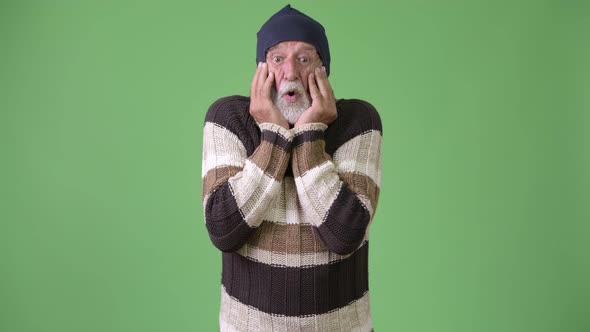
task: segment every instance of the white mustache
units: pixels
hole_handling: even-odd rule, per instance
[[[282,82],[279,88],[278,95],[281,96],[289,92],[290,91],[296,91],[299,95],[303,95],[305,94],[305,90],[303,85],[301,81],[299,80],[295,80],[297,81],[286,81]]]

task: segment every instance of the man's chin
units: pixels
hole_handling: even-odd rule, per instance
[[[286,119],[288,123],[292,125],[295,124],[301,115],[305,110],[306,109],[298,108],[280,108],[279,106],[279,109],[284,118]]]
[[[309,108],[310,104],[303,100],[299,100],[294,103],[289,103],[284,100],[274,100],[275,105],[276,105],[280,112],[287,121],[289,123],[292,125],[295,124],[303,112]]]

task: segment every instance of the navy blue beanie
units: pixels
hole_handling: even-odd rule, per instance
[[[330,72],[330,55],[328,41],[323,26],[312,18],[293,8],[289,4],[268,19],[257,33],[257,55],[256,59],[257,63],[266,61],[266,51],[271,47],[283,41],[301,41],[313,45],[317,50],[328,75]]]

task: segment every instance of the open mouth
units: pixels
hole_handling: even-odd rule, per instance
[[[295,102],[299,97],[299,93],[296,91],[298,90],[288,90],[283,96],[284,99],[289,102]]]

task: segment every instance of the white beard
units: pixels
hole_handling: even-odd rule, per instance
[[[298,80],[296,81],[285,81],[281,83],[278,93],[273,87],[272,92],[272,100],[289,124],[295,124],[301,114],[311,106],[311,102],[309,96],[305,90],[302,82]],[[289,91],[296,91],[300,98],[295,102],[288,102],[280,97]]]

